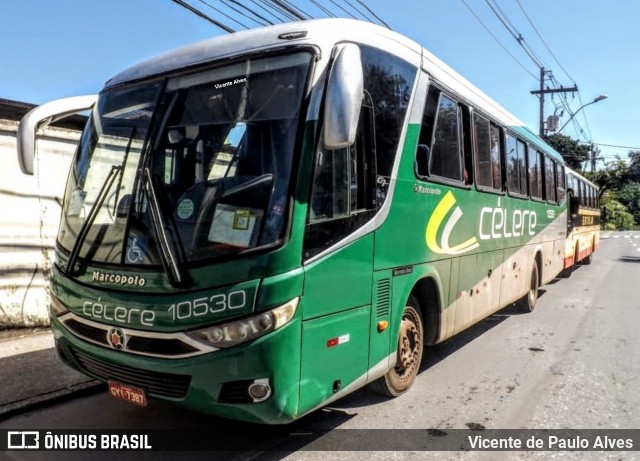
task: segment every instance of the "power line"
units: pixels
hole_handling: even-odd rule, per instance
[[[325,14],[329,17],[336,17],[336,15],[328,9],[315,0],[310,0],[312,4],[316,6],[319,9]]]
[[[516,28],[496,2],[495,0],[485,0],[485,2],[503,25],[514,38],[533,62],[541,69],[540,76],[540,114],[540,134],[542,135],[544,131],[543,124],[543,105],[544,93],[552,91],[543,89],[543,83],[545,64],[523,37],[521,33]],[[588,137],[577,120],[573,119],[573,125],[577,132],[586,138],[591,139],[591,134],[589,125],[585,113],[583,116],[589,134]],[[523,11],[538,34],[541,37],[539,33],[520,4]],[[571,113],[568,103],[566,105],[567,110]],[[551,73],[551,82],[555,81]],[[580,93],[578,92],[579,101],[581,101]]]
[[[522,35],[513,26],[506,16],[502,12],[494,1],[495,0],[485,0],[485,2],[504,26],[523,49],[525,52],[538,68],[544,68],[545,66],[528,45]]]
[[[616,148],[623,149],[627,149],[636,151],[640,151],[640,147],[614,145],[603,143],[598,143],[594,142],[590,143],[586,142],[582,142],[580,143],[587,144],[591,144],[596,145],[602,147]],[[608,154],[603,154],[606,155]]]
[[[542,35],[525,9],[520,0],[516,0],[516,1],[522,12],[542,43],[553,59],[558,65],[569,79],[575,84],[575,80],[568,72],[560,62],[542,36]],[[590,142],[592,135],[586,113],[583,112],[582,115],[588,135],[588,139]],[[582,133],[585,137],[587,136],[576,118],[572,121],[577,133]],[[564,103],[570,115],[573,116],[574,114],[569,107],[568,101],[566,101],[566,96],[564,96]],[[583,104],[580,92],[578,92],[578,100],[582,108]],[[552,81],[556,81],[555,80],[552,76]]]
[[[345,0],[341,3],[335,0],[327,0],[332,4],[333,8],[316,0],[306,0],[311,3],[312,11],[308,11],[309,4],[304,7],[298,2],[287,0],[250,0],[246,1],[236,0],[197,0],[204,5],[226,19],[224,22],[213,18],[194,6],[194,0],[170,0],[211,23],[226,32],[232,33],[236,30],[228,24],[232,23],[237,25],[241,28],[248,29],[256,24],[262,26],[272,25],[291,21],[308,20],[325,15],[329,17],[337,17],[336,10],[354,19],[361,19],[373,23],[377,20],[386,27],[390,28],[385,22],[360,0]]]
[[[200,17],[210,22],[218,27],[223,30],[229,33],[234,33],[235,30],[224,24],[210,17],[201,11],[190,5],[186,2],[182,0],[170,0],[175,3],[190,11]]]
[[[344,0],[347,5],[352,9],[358,13],[362,18],[369,22],[373,22],[369,16],[366,13],[361,10],[349,0]]]
[[[278,6],[292,15],[299,20],[307,20],[311,18],[305,13],[301,11],[296,7],[286,0],[268,0],[273,4]]]
[[[592,135],[587,117],[586,113],[584,110],[581,114],[584,120],[588,134],[589,134],[589,140],[593,139],[592,138]],[[578,93],[578,99],[582,108],[584,105],[582,101],[580,93]]]
[[[258,21],[254,19],[252,20],[255,22],[262,25],[271,25],[275,24],[262,16],[236,0],[227,0],[234,4],[250,13],[252,15],[260,19],[262,22]],[[247,17],[246,15],[242,13],[235,9],[233,10],[236,11],[240,14],[245,15],[243,16]],[[224,0],[219,0],[222,1]]]
[[[510,57],[527,73],[535,79],[539,78],[532,72],[513,55],[502,43],[493,33],[489,28],[475,12],[467,3],[466,0],[460,0],[469,11],[483,27],[487,32]]]
[[[266,5],[270,8],[277,12],[281,15],[285,17],[285,21],[295,21],[300,19],[287,11],[270,0],[260,0],[261,2],[262,3]]]
[[[562,65],[556,57],[536,27],[524,8],[520,0],[516,0],[520,8],[531,26],[545,47],[554,60],[572,82],[575,84],[575,81]]]
[[[225,13],[221,10],[213,6],[204,0],[198,0],[202,3],[215,11],[229,19],[247,30],[249,27],[237,20],[231,16]]]
[[[274,18],[279,22],[283,22],[282,16],[278,16],[272,12],[272,10],[267,9],[267,7],[262,5],[264,2],[261,3],[256,0],[248,0],[266,13],[270,15]]]
[[[521,33],[520,33],[509,19],[508,17],[500,7],[496,0],[490,0],[493,4],[515,32],[518,36],[517,40],[521,45],[524,49],[526,47],[525,51],[529,54],[530,53],[541,65],[541,66],[546,68],[548,67],[523,37]]]
[[[382,24],[389,29],[391,29],[391,27],[374,12],[369,8],[366,4],[359,0],[355,0],[360,4],[376,18]]]
[[[356,16],[355,16],[340,5],[335,1],[333,0],[329,0],[330,2],[336,6],[346,14],[352,18],[357,20]]]

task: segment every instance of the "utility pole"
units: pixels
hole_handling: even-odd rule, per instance
[[[545,76],[547,72],[545,68],[541,66],[540,71],[540,89],[529,92],[535,95],[539,95],[540,106],[539,121],[539,136],[543,138],[545,133],[544,124],[544,99],[546,94],[559,93],[566,93],[579,91],[576,85],[572,86],[574,87],[565,88],[561,86],[559,89],[552,89],[544,87],[544,82]]]
[[[599,158],[598,156],[600,153],[600,149],[596,146],[593,144],[591,144],[591,172],[595,172],[596,168],[596,163]]]

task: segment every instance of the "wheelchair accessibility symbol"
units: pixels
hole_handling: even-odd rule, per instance
[[[129,237],[127,247],[126,257],[127,263],[135,264],[138,263],[144,263],[145,258],[144,253],[146,252],[147,242],[146,237]]]

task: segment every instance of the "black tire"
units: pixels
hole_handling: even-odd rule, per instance
[[[408,301],[403,312],[399,335],[396,364],[387,374],[372,383],[372,387],[375,392],[391,397],[396,397],[401,395],[409,389],[417,377],[422,359],[424,347],[424,330],[419,305],[415,297],[411,296]]]
[[[539,282],[539,270],[537,262],[534,262],[533,267],[532,265],[531,275],[529,283],[529,289],[524,297],[520,299],[517,303],[519,309],[524,312],[534,312],[536,305],[538,296]]]
[[[581,262],[581,264],[588,265],[589,265],[592,263],[593,259],[593,250],[594,246],[592,243],[590,252]]]

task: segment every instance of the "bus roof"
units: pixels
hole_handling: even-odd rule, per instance
[[[417,67],[421,53],[421,47],[410,39],[390,30],[367,22],[340,18],[332,18],[285,23],[238,32],[209,39],[173,50],[135,65],[118,74],[107,82],[106,87],[108,87],[210,62],[220,59],[230,58],[240,54],[282,47],[286,45],[324,45],[331,46],[337,42],[350,40],[362,43],[373,36],[383,37],[394,46],[394,52],[398,48],[403,49],[405,55],[407,50],[415,55],[415,63]]]
[[[243,31],[213,38],[185,46],[144,61],[125,70],[107,81],[105,88],[207,63],[220,59],[230,58],[242,54],[277,48],[287,45],[319,45],[322,49],[330,50],[336,42],[353,41],[357,43],[381,43],[392,52],[397,53],[417,66],[421,66],[427,73],[475,106],[481,108],[503,125],[510,128],[539,149],[544,151],[557,161],[562,161],[562,156],[524,125],[524,123],[445,63],[427,50],[412,40],[391,30],[368,22],[341,18],[329,18],[280,24]]]
[[[566,166],[566,170],[567,174],[571,175],[583,181],[596,189],[599,189],[599,186],[588,179],[576,171]]]
[[[538,149],[543,151],[548,154],[549,157],[557,161],[564,162],[562,155],[538,136],[534,133],[526,126],[522,125],[523,126],[512,126],[510,127],[515,133],[523,138]]]

